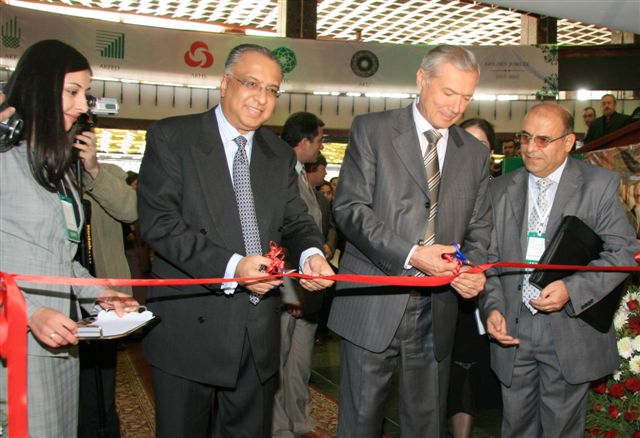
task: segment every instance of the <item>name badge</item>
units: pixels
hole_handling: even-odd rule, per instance
[[[545,242],[544,233],[540,234],[533,232],[529,232],[527,236],[527,245],[525,259],[525,263],[537,263],[540,259],[545,249]]]
[[[80,243],[80,234],[79,234],[75,216],[73,204],[73,200],[68,196],[62,194],[58,194],[59,199],[61,203],[63,216],[63,220],[65,225],[67,237],[68,240],[75,243]]]

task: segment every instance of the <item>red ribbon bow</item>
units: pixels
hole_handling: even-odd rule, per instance
[[[266,270],[267,273],[271,275],[275,275],[283,273],[285,265],[284,259],[285,255],[282,248],[278,246],[275,242],[271,241],[270,244],[270,251],[264,255],[272,260]]]

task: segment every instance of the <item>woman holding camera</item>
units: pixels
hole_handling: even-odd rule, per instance
[[[75,49],[57,40],[45,40],[37,43],[28,48],[20,59],[4,90],[6,103],[15,109],[24,121],[22,140],[13,147],[5,147],[0,155],[0,267],[1,271],[25,274],[76,277],[90,277],[88,271],[74,259],[77,252],[84,217],[75,179],[70,169],[74,158],[72,142],[75,138],[87,141],[92,133],[72,134],[77,117],[88,110],[86,96],[91,80],[91,70],[87,59]],[[76,437],[78,405],[77,317],[79,313],[78,302],[91,308],[97,302],[104,308],[113,308],[120,316],[129,307],[137,306],[137,302],[128,296],[105,287],[45,285],[18,282],[27,304],[28,334],[28,387],[29,435],[41,437]],[[0,399],[6,400],[7,370],[5,363],[0,370]],[[78,145],[78,155],[82,161],[86,156],[86,146]],[[6,117],[10,110],[0,113]],[[1,421],[7,422],[4,414]]]

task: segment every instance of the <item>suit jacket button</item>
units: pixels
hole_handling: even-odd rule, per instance
[[[202,235],[206,235],[207,233],[207,231],[203,228],[202,227],[199,231]]]
[[[522,289],[522,284],[519,284],[517,288],[518,291],[521,291]]]
[[[430,201],[428,201],[425,203],[425,207],[427,210],[430,209]]]
[[[203,323],[205,322],[205,318],[201,316],[200,315],[197,319],[199,323]]]

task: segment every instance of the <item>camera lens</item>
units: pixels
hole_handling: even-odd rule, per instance
[[[92,95],[88,95],[86,96],[87,102],[87,104],[89,108],[89,110],[95,108],[96,102],[97,99]]]
[[[0,150],[4,151],[20,142],[23,126],[23,121],[18,113],[16,112],[8,119],[0,122]],[[8,105],[0,105],[0,112],[5,109]]]

